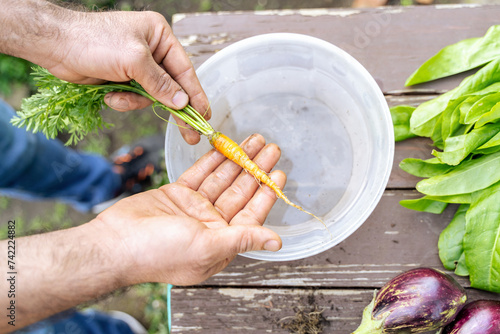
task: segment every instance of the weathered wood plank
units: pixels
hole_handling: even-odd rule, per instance
[[[290,333],[283,325],[291,322],[298,310],[308,313],[316,309],[322,311],[323,323],[323,333],[342,334],[351,333],[359,324],[364,307],[370,302],[373,295],[373,289],[269,289],[265,288],[257,289],[227,288],[193,289],[173,288],[172,293],[172,328],[174,333],[190,333],[194,332],[215,333]],[[469,289],[469,300],[488,299],[500,300],[500,295]]]
[[[210,13],[178,15],[174,17],[173,31],[191,55],[195,66],[199,65],[215,52],[241,39],[255,35],[276,32],[290,32],[306,34],[326,40],[338,46],[350,54],[366,67],[386,93],[405,90],[404,83],[407,77],[427,59],[445,46],[467,38],[482,36],[491,25],[497,24],[500,13],[500,6],[490,5],[437,5],[428,7],[392,7],[365,9],[330,9],[283,11]],[[464,76],[463,75],[435,82],[429,85],[421,85],[419,89],[438,91],[447,90],[456,86]]]
[[[387,185],[387,189],[407,189],[414,188],[417,182],[422,179],[413,176],[405,172],[399,168],[399,165],[402,160],[406,158],[412,158],[427,159],[432,157],[432,141],[427,138],[412,138],[395,144],[395,148],[393,165],[389,181]],[[391,95],[387,95],[386,98],[389,107],[400,105],[407,105],[416,106],[437,96],[438,95],[405,95],[401,96]]]
[[[323,253],[301,260],[286,262],[270,262],[253,260],[239,256],[223,271],[202,284],[213,286],[238,286],[341,287],[378,287],[396,274],[414,267],[423,266],[442,268],[438,255],[437,241],[440,233],[452,218],[456,207],[450,207],[441,215],[418,212],[401,207],[398,202],[403,199],[416,198],[420,196],[416,191],[385,191],[379,204],[369,218],[359,229],[343,242]],[[457,278],[465,286],[469,284],[467,278]]]

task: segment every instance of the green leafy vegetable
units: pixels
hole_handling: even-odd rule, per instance
[[[440,175],[445,173],[453,168],[453,167],[441,162],[438,158],[433,158],[426,160],[417,159],[413,158],[407,158],[402,160],[399,166],[401,169],[408,173],[418,177],[430,177]]]
[[[492,124],[490,125],[484,126],[474,130],[466,134],[447,138],[444,144],[444,152],[439,152],[434,150],[433,153],[440,161],[449,165],[456,166],[472,152],[477,148],[487,142],[497,134],[500,132],[500,124]]]
[[[404,159],[399,166],[408,173],[423,178],[415,188],[425,196],[418,199],[400,201],[401,205],[410,209],[438,214],[442,213],[449,203],[461,204],[450,223],[441,233],[438,244],[440,259],[447,270],[454,270],[457,275],[469,275],[472,287],[496,292],[500,292],[500,26],[493,26],[483,38],[465,40],[445,48],[419,68],[408,80],[409,84],[432,80],[485,65],[474,74],[464,79],[457,88],[419,105],[411,114],[409,122],[410,126],[407,136],[414,135],[431,138],[435,147],[432,153],[437,157],[428,160],[412,159]],[[405,124],[404,120],[396,125]]]
[[[191,126],[201,134],[208,135],[215,132],[209,123],[195,110],[189,105],[181,110],[174,110],[162,104],[149,94],[137,83],[133,81],[129,84],[111,83],[96,85],[85,85],[69,83],[54,76],[44,68],[36,67],[33,73],[35,82],[38,87],[38,93],[28,98],[23,100],[20,110],[11,122],[18,127],[24,127],[35,132],[42,132],[47,138],[54,138],[61,132],[66,131],[71,135],[66,145],[75,144],[82,139],[89,133],[113,125],[103,121],[100,111],[105,107],[104,96],[110,92],[133,92],[146,97],[152,101],[154,110],[159,108],[174,114]]]
[[[484,126],[485,124],[498,121],[500,117],[500,103],[497,103],[492,107],[490,111],[486,112],[477,120],[475,124],[475,128],[479,128]]]
[[[394,127],[394,133],[396,142],[404,140],[410,138],[417,136],[410,131],[410,124],[409,122],[412,114],[416,107],[408,106],[395,106],[390,109],[391,116]]]
[[[465,124],[474,124],[483,114],[489,110],[499,102],[500,102],[500,93],[496,93],[492,94],[488,94],[484,95],[470,107],[470,109],[461,111],[461,122]]]
[[[500,53],[500,26],[491,26],[483,37],[467,39],[445,47],[419,67],[407,80],[405,85],[408,86],[430,81],[470,70],[483,65],[492,60],[497,58]]]
[[[473,196],[473,200],[466,214],[466,231],[463,240],[463,245],[465,256],[465,260],[469,273],[472,286],[480,289],[484,289],[495,292],[500,292],[500,204],[500,182],[493,186],[480,192]]]
[[[494,154],[481,156],[479,158],[464,162],[445,174],[439,175],[421,181],[416,185],[417,190],[424,194],[434,196],[446,196],[470,193],[486,188],[500,180],[500,173],[494,173],[500,169],[500,152]]]
[[[466,98],[473,95],[482,95],[493,89],[498,89],[498,83],[500,80],[500,57],[493,60],[474,74],[464,79],[458,87],[438,97],[423,103],[416,108],[410,120],[410,128],[413,133],[419,136],[431,137],[438,118],[448,106],[450,103],[454,104],[453,100]],[[496,85],[491,87],[492,83]],[[452,106],[453,109],[457,106]]]
[[[462,204],[458,209],[448,226],[441,232],[438,243],[439,251],[439,256],[445,268],[449,270],[455,270],[464,252],[463,249],[462,241],[465,234],[466,224],[465,216],[469,206],[468,204]]]
[[[403,200],[399,202],[403,207],[417,211],[426,212],[437,214],[441,214],[445,210],[448,205],[446,202],[438,201],[426,196],[418,199],[408,200]]]

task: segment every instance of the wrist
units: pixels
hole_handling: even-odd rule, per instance
[[[126,285],[123,279],[122,261],[117,254],[114,238],[97,224],[88,223],[77,227],[43,234],[20,238],[16,240],[16,254],[17,284],[23,288],[16,291],[16,297],[19,302],[18,310],[20,327],[40,320],[54,314],[102,296]]]
[[[128,251],[121,239],[121,235],[107,225],[102,223],[98,217],[88,223],[81,226],[81,230],[82,238],[89,240],[89,247],[96,256],[95,267],[93,273],[102,274],[107,285],[102,287],[106,290],[101,292],[106,293],[134,284],[130,282],[129,275],[133,267]]]
[[[0,35],[0,52],[25,59],[44,67],[48,67],[52,66],[60,61],[59,51],[66,42],[66,33],[69,23],[74,22],[78,12],[60,7],[44,0],[0,0],[0,4],[3,7],[0,13],[0,21],[2,28]]]
[[[119,231],[114,228],[113,225],[109,224],[99,216],[81,227],[86,229],[82,231],[88,238],[92,238],[96,248],[99,249],[99,253],[103,255],[102,262],[107,268],[106,269],[111,276],[111,284],[110,288],[114,290],[139,283],[132,277],[136,270],[135,259],[128,246],[125,239],[134,239],[136,235],[129,237],[125,236],[124,233],[126,224],[124,224],[124,228]]]

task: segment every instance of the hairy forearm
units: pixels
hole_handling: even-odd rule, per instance
[[[78,13],[55,5],[45,0],[0,0],[0,53],[3,53],[26,59],[32,62],[45,66],[49,66],[58,61],[54,55],[58,49],[58,45],[64,38],[68,23],[72,22]]]
[[[117,249],[116,245],[121,243],[115,240],[95,222],[92,222],[75,228],[27,237],[15,239],[15,274],[7,274],[12,271],[8,267],[6,255],[0,260],[0,264],[5,276],[0,282],[0,309],[4,310],[1,315],[4,320],[0,322],[0,332],[13,331],[54,314],[103,295],[126,285],[122,278],[121,264],[125,262],[122,256],[114,256]],[[5,317],[13,300],[15,307],[15,327],[8,323],[11,319]],[[12,276],[15,283],[14,295],[7,293],[11,290]],[[7,240],[0,243],[2,249],[7,250],[8,244]]]

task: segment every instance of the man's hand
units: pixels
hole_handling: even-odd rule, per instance
[[[124,199],[97,217],[93,224],[100,224],[113,231],[122,244],[124,250],[122,256],[133,259],[125,272],[131,284],[147,281],[168,282],[177,285],[192,285],[204,280],[225,268],[238,253],[259,250],[278,251],[281,247],[281,240],[275,232],[261,226],[277,198],[273,191],[267,187],[259,187],[253,176],[241,171],[240,167],[225,158],[219,153],[213,150],[204,156],[174,183],[166,185],[158,189]],[[264,138],[259,135],[254,135],[245,141],[242,146],[252,159],[266,171],[270,171],[279,159],[280,152],[278,147],[272,144],[264,147]],[[281,172],[275,172],[270,175],[280,187],[284,186],[286,176]]]
[[[261,250],[278,251],[281,247],[281,240],[276,233],[262,226],[277,197],[268,187],[259,185],[252,176],[214,150],[201,158],[174,183],[121,200],[88,223],[73,228],[16,239],[16,269],[18,273],[16,285],[20,287],[16,292],[17,329],[122,287],[145,282],[161,282],[179,285],[190,285],[198,283],[224,269],[238,253]],[[280,149],[274,144],[266,145],[262,136],[254,134],[241,145],[252,159],[266,171],[271,170],[280,157]],[[278,171],[269,174],[280,187],[284,186],[286,176]],[[6,293],[0,296],[0,307],[5,309],[10,305]],[[6,332],[13,329],[5,321],[0,324],[0,332]],[[0,281],[0,290],[7,291],[7,276]],[[7,267],[6,258],[0,258],[0,266]],[[7,240],[0,241],[0,247],[7,248]]]
[[[174,109],[181,109],[189,103],[209,120],[210,116],[209,103],[188,57],[163,16],[154,12],[79,12],[59,7],[44,0],[25,0],[21,2],[9,0],[0,0],[0,21],[2,28],[0,32],[0,51],[29,60],[47,69],[61,79],[75,83],[96,84],[107,81],[124,82],[135,80],[142,85],[147,92],[164,104]],[[143,108],[149,105],[152,101],[133,93],[110,93],[104,100],[113,109],[124,111]],[[188,144],[196,144],[200,138],[199,134],[187,128],[179,127],[181,133]],[[181,125],[185,125],[183,121],[177,120]]]

